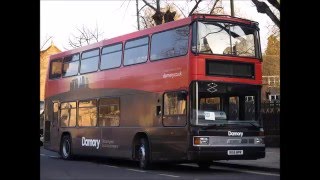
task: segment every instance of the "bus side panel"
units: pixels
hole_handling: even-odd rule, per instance
[[[166,127],[163,126],[162,118],[161,114],[157,113],[157,106],[160,106],[162,109],[163,99],[163,93],[141,93],[121,96],[121,120],[120,124],[121,128],[113,133],[114,139],[121,137],[121,142],[120,143],[122,147],[118,152],[122,152],[122,154],[126,154],[130,157],[132,151],[131,146],[135,133],[144,132],[148,137],[149,143],[151,147],[152,157],[152,161],[173,160],[179,160],[186,159],[187,151],[187,130],[185,124],[179,127],[174,127],[170,126]],[[163,112],[163,109],[160,111]]]
[[[132,159],[132,144],[134,135],[138,132],[140,132],[144,130],[142,128],[134,127],[126,128],[128,127],[104,127],[106,128],[102,128],[102,135],[101,142],[102,140],[101,151],[101,156],[112,157],[122,158],[127,159]]]
[[[150,133],[150,137],[152,153],[152,160],[155,161],[182,161],[186,160],[187,154],[188,141],[187,140],[187,128],[185,127],[164,127],[160,128],[153,128],[148,131],[152,132]]]
[[[72,143],[73,147],[72,149],[74,154],[81,155],[99,155],[101,150],[101,128],[97,127],[78,127],[74,128],[70,128],[67,130],[71,133],[72,139]]]
[[[186,157],[187,143],[186,137],[187,131],[185,126],[177,127],[163,127],[162,117],[157,110],[157,106],[161,108],[160,111],[163,112],[162,106],[163,102],[162,97],[163,93],[155,93],[131,90],[109,89],[98,89],[94,90],[90,89],[78,89],[77,93],[67,92],[51,98],[62,102],[67,101],[74,101],[82,99],[90,99],[98,97],[120,97],[120,127],[80,127],[60,128],[60,132],[56,132],[57,138],[53,138],[57,140],[56,144],[51,144],[51,148],[52,148],[59,152],[60,139],[63,132],[69,132],[72,138],[73,152],[75,154],[92,155],[97,155],[113,157],[119,157],[128,159],[132,159],[132,143],[135,135],[139,132],[144,132],[148,136],[152,154],[152,160],[156,161],[167,160],[181,160]]]
[[[148,93],[136,92],[138,93],[124,95],[120,97],[120,123],[119,127],[107,128],[103,128],[102,133],[103,151],[106,155],[110,155],[116,157],[121,157],[131,159],[133,150],[132,144],[135,136],[138,132],[144,132],[148,133],[146,129],[150,127],[157,127],[161,126],[161,121],[156,118],[156,106],[160,104],[161,100],[161,96],[156,93]]]
[[[121,114],[120,127],[103,127],[101,133],[102,134],[101,141],[102,142],[101,149],[102,156],[119,157],[128,159],[132,159],[132,151],[134,147],[132,145],[135,135],[140,132],[145,133],[148,137],[151,148],[152,156],[152,161],[178,161],[185,160],[187,156],[187,129],[185,126],[179,127],[163,127],[161,115],[157,115],[156,106],[161,106],[162,102],[162,93],[158,94],[152,93],[138,93],[134,94],[119,97],[121,98],[120,106]]]

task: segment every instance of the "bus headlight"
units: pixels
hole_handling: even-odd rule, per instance
[[[264,139],[260,137],[256,137],[254,143],[257,144],[264,144]]]
[[[209,145],[209,137],[194,137],[194,145]]]

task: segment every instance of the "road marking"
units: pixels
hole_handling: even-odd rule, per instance
[[[198,165],[190,164],[181,164],[179,165],[187,166],[196,167],[200,167]]]
[[[220,167],[216,166],[212,165],[211,167],[213,166],[214,168],[215,169],[230,170],[238,172],[240,172],[254,174],[264,175],[275,176],[280,176],[280,174],[271,173],[261,172],[248,170],[244,170],[228,167]],[[198,167],[197,165],[191,164],[179,164],[182,165],[194,167]]]
[[[44,156],[52,158],[60,158],[60,156],[53,156],[44,154],[40,154],[40,156]]]
[[[280,153],[278,152],[265,152],[268,153]]]
[[[134,169],[131,169],[127,168],[127,170],[138,172],[142,172],[145,173],[146,171]]]
[[[106,166],[114,168],[118,168],[120,167],[109,165],[103,165]]]
[[[272,176],[280,176],[280,174],[270,173],[262,172],[247,170],[242,170],[234,168],[226,167],[220,167],[214,166],[214,168],[219,169],[226,170],[230,170],[238,172],[248,173],[253,174],[265,175]]]
[[[159,175],[171,177],[174,177],[177,178],[181,176],[177,176],[166,174],[157,174]]]

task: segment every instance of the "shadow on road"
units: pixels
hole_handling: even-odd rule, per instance
[[[206,173],[211,173],[220,174],[233,172],[234,174],[234,171],[230,170],[217,168],[213,166],[212,165],[210,169],[203,169],[199,168],[196,164],[188,163],[181,164],[173,163],[154,163],[152,167],[153,168],[147,171],[164,171],[170,173],[181,173],[193,175]],[[121,168],[128,168],[133,169],[140,170],[139,166],[137,161],[128,160],[98,157],[89,157],[79,156],[81,157],[76,157],[72,160],[70,161],[89,162],[94,163],[96,164],[114,166]]]

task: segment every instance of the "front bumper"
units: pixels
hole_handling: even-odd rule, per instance
[[[253,160],[263,158],[265,157],[265,147],[198,147],[197,150],[189,150],[188,153],[188,160],[193,161],[199,161],[218,160]],[[228,155],[228,150],[243,150],[243,155]]]

